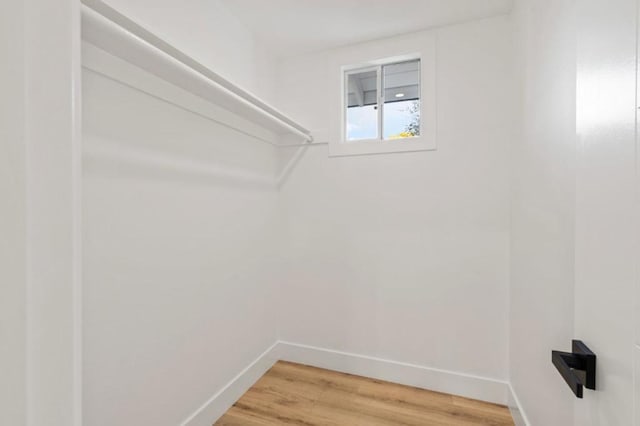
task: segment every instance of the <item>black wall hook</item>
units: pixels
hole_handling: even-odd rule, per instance
[[[592,390],[596,390],[596,356],[581,340],[572,340],[572,353],[557,351],[552,351],[552,362],[578,399],[583,397],[583,386]]]

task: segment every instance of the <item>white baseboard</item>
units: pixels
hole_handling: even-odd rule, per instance
[[[218,419],[249,389],[278,361],[279,357],[277,353],[279,342],[276,342],[264,352],[255,360],[226,385],[214,395],[191,415],[181,423],[181,426],[210,426]]]
[[[388,360],[356,354],[326,349],[280,341],[277,349],[280,359],[284,360],[377,379],[471,398],[504,405],[508,405],[509,397],[509,384],[504,381],[461,373]]]
[[[356,354],[281,341],[277,341],[183,422],[180,426],[210,426],[218,419],[263,375],[279,360],[284,360],[337,371],[461,396],[509,406],[516,422],[516,426],[529,426],[512,389],[508,382],[489,378],[405,363]]]
[[[518,398],[516,393],[511,384],[509,384],[509,400],[508,405],[515,424],[515,426],[530,426],[531,424],[528,419]]]

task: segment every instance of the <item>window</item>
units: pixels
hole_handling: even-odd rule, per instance
[[[329,144],[329,156],[343,156],[425,151],[435,150],[437,145],[436,41],[434,33],[423,33],[418,35],[396,37],[385,40],[349,46],[333,51],[327,56],[329,90],[327,139]],[[315,132],[321,135],[325,129],[319,128]]]
[[[344,103],[345,114],[344,141],[381,140],[393,140],[399,143],[403,139],[416,137],[420,135],[420,59],[405,61],[346,71],[344,75],[344,86],[345,90]]]

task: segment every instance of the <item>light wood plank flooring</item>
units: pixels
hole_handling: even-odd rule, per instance
[[[514,424],[508,409],[503,406],[371,379],[287,362],[280,361],[269,370],[252,388],[243,395],[215,425],[224,426],[311,425],[371,426],[428,425],[440,426],[457,425],[465,426],[476,425],[488,425],[501,426]]]

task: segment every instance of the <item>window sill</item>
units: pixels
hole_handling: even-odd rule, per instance
[[[417,137],[407,139],[379,140],[349,141],[351,142],[329,143],[329,156],[334,157],[343,156],[368,155],[390,153],[404,152],[427,151],[436,150],[436,145],[433,138]]]

